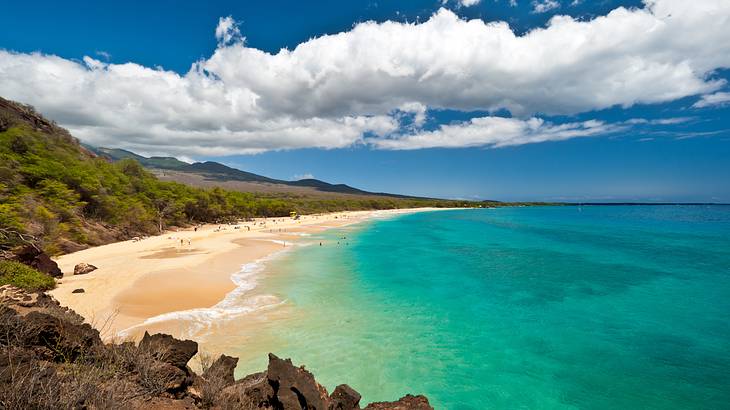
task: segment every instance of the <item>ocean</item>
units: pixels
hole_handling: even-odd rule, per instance
[[[330,392],[338,383],[347,383],[363,395],[363,402],[396,399],[407,393],[426,394],[436,409],[730,409],[730,206],[558,206],[424,212],[358,224],[306,238],[308,244],[268,262],[254,293],[275,295],[284,302],[236,335],[223,328],[211,336],[223,338],[241,358],[238,376],[265,368],[267,350],[306,366]]]

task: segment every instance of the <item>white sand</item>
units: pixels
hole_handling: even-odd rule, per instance
[[[121,330],[140,325],[147,319],[165,313],[191,309],[212,307],[236,287],[231,280],[231,274],[239,271],[242,265],[255,261],[283,249],[282,240],[290,244],[300,238],[300,233],[311,233],[362,221],[377,215],[387,216],[435,209],[420,208],[400,210],[344,212],[304,216],[297,220],[289,218],[267,218],[239,224],[238,230],[231,225],[208,225],[198,228],[197,232],[192,228],[135,241],[127,241],[92,248],[59,257],[57,261],[64,275],[57,288],[50,292],[62,305],[70,307],[101,331],[104,338],[115,337]],[[86,275],[73,276],[74,265],[82,262],[94,265],[99,269]],[[84,293],[71,293],[78,288],[84,289]],[[171,330],[158,327],[149,330],[160,331]]]

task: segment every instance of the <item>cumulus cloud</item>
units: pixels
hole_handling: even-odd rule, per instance
[[[693,107],[698,108],[702,108],[714,106],[722,106],[730,103],[730,92],[718,92],[702,96],[701,99],[694,104]]]
[[[449,136],[486,133],[461,139],[463,145],[510,145],[494,141],[494,123],[509,131],[511,144],[563,139],[603,128],[589,124],[568,124],[568,130],[557,131],[561,125],[542,122],[536,115],[569,115],[611,107],[665,102],[688,96],[714,93],[725,84],[712,76],[716,69],[730,67],[730,44],[727,40],[730,1],[710,0],[689,3],[683,0],[646,0],[645,7],[637,9],[618,8],[593,20],[579,21],[567,16],[554,16],[546,26],[517,36],[506,23],[463,19],[443,8],[423,23],[366,22],[355,25],[350,31],[319,37],[273,54],[248,46],[232,17],[221,18],[215,33],[220,44],[209,58],[195,62],[185,74],[130,63],[112,64],[87,57],[80,62],[43,54],[0,51],[0,96],[32,104],[91,144],[121,146],[152,154],[218,155],[310,147],[334,148],[365,144],[388,149],[402,148],[409,143],[418,146],[459,146],[445,141]],[[488,116],[458,125],[445,125],[436,132],[420,131],[432,109],[491,112],[507,109],[515,120]],[[431,144],[424,141],[429,138],[439,141]],[[519,139],[514,130],[524,133]]]

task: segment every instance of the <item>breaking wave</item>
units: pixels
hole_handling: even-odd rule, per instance
[[[130,336],[136,331],[152,325],[169,321],[186,321],[186,326],[181,332],[181,337],[191,337],[209,329],[215,324],[231,320],[258,311],[274,308],[287,302],[273,295],[261,295],[251,296],[247,295],[257,286],[257,281],[267,262],[281,255],[289,250],[302,245],[287,242],[288,248],[252,262],[243,265],[239,271],[231,275],[231,280],[237,287],[231,291],[217,304],[208,308],[198,308],[165,313],[149,318],[138,324],[120,331],[117,335],[121,338],[126,338]],[[284,244],[280,240],[270,240],[275,243]]]

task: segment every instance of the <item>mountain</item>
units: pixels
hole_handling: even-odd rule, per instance
[[[127,150],[112,148],[95,147],[88,144],[81,144],[86,148],[100,156],[108,158],[114,161],[117,161],[125,159],[134,159],[144,166],[147,167],[165,169],[179,169],[189,165],[172,157],[153,157],[147,158]]]
[[[311,191],[316,191],[321,193],[344,194],[363,196],[375,196],[399,198],[417,198],[403,195],[377,192],[370,192],[358,189],[345,184],[334,184],[311,178],[294,181],[287,181],[267,177],[233,168],[217,162],[208,161],[189,164],[172,157],[145,157],[130,151],[115,148],[95,147],[85,144],[84,146],[98,155],[114,161],[126,159],[134,159],[163,179],[204,187],[209,187],[217,183],[236,182],[243,182],[248,184],[229,184],[227,188],[241,191],[295,193],[301,193],[289,187],[307,188]],[[195,179],[194,175],[202,178]],[[176,171],[171,173],[163,171]],[[181,173],[190,175],[179,175]]]
[[[203,174],[215,179],[222,180],[231,180],[266,183],[275,183],[273,184],[286,183],[282,181],[239,170],[216,162],[207,161],[190,164],[186,167],[179,170],[184,171]]]

